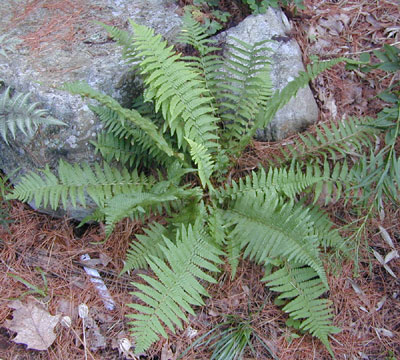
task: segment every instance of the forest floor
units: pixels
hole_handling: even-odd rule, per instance
[[[129,337],[126,315],[129,309],[124,305],[131,302],[132,281],[137,273],[119,275],[133,233],[140,231],[142,224],[126,220],[120,223],[110,238],[104,242],[104,229],[100,224],[77,228],[76,222],[66,218],[58,220],[36,212],[24,204],[15,201],[3,205],[3,211],[8,211],[11,223],[0,228],[0,327],[0,360],[47,359],[51,360],[112,359],[135,358],[120,351],[121,339]],[[393,250],[400,251],[400,210],[388,204],[381,215],[370,220],[359,238],[355,239],[351,230],[342,231],[344,240],[353,249],[349,258],[333,264],[329,277],[330,289],[329,297],[333,301],[335,314],[334,323],[343,330],[329,339],[337,359],[384,360],[400,359],[400,258],[394,258],[384,267],[372,250],[384,257]],[[286,315],[273,303],[273,295],[261,284],[262,268],[243,261],[234,280],[222,276],[216,285],[209,286],[210,297],[185,329],[155,345],[144,359],[174,360],[192,342],[225,319],[227,313],[244,319],[264,305],[252,322],[253,329],[264,341],[272,352],[281,360],[310,359],[324,360],[330,358],[325,348],[316,339],[285,326]],[[296,16],[289,16],[293,26],[292,37],[296,38],[304,54],[304,62],[308,63],[311,55],[318,55],[321,59],[342,56],[356,58],[363,52],[379,49],[385,44],[400,45],[400,21],[399,4],[394,0],[329,0],[305,0],[306,9],[298,12]],[[339,65],[318,77],[311,86],[320,108],[320,122],[351,116],[375,116],[386,105],[374,95],[386,88],[399,74],[388,77],[377,71],[366,74],[349,71]],[[54,344],[45,351],[29,350],[25,345],[12,342],[16,334],[5,327],[13,317],[14,299],[20,299],[25,306],[42,306],[51,314],[61,314],[71,319],[70,326],[56,325]],[[238,164],[238,171],[250,170],[274,154],[275,149],[285,145],[286,138],[284,142],[270,143],[255,142]],[[340,200],[323,207],[339,227],[359,220],[350,207]],[[116,305],[114,311],[107,310],[83,266],[96,268],[100,273]],[[267,350],[254,341],[256,356],[249,352],[244,359],[271,359]],[[210,359],[208,348],[197,348],[187,354],[183,359]],[[80,304],[86,304],[89,310],[85,330],[77,311]],[[88,263],[81,260],[83,254],[89,254],[92,260]]]

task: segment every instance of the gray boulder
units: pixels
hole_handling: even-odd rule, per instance
[[[89,109],[85,100],[57,89],[64,83],[78,80],[88,82],[91,86],[116,98],[125,106],[138,92],[137,81],[121,57],[119,51],[103,29],[91,20],[96,20],[125,29],[129,28],[128,19],[149,26],[169,40],[174,40],[181,26],[181,19],[177,13],[178,8],[174,0],[92,0],[84,2],[86,7],[80,12],[79,4],[64,15],[59,8],[41,6],[29,10],[21,8],[21,16],[11,11],[14,0],[3,0],[0,10],[0,35],[7,33],[10,45],[15,40],[26,39],[24,43],[0,47],[0,80],[20,92],[30,92],[33,101],[41,103],[52,116],[66,123],[66,127],[45,127],[30,141],[22,136],[6,145],[0,138],[0,169],[9,174],[19,168],[12,181],[18,182],[19,177],[28,171],[43,168],[46,164],[54,168],[61,158],[69,162],[93,162],[97,158],[88,141],[95,140],[101,125]],[[280,139],[305,127],[317,119],[317,108],[310,90],[300,91],[299,96],[278,113],[276,118],[268,129],[260,131],[258,136],[263,139]],[[283,36],[291,28],[282,12],[270,9],[265,15],[251,16],[221,36],[223,39],[228,34],[246,41],[257,41],[267,38]],[[270,45],[274,50],[272,79],[277,88],[281,88],[303,68],[300,51],[295,41],[286,39]],[[88,210],[71,208],[67,212],[70,217],[80,219],[88,215]],[[46,32],[47,26],[57,19],[60,29]],[[36,48],[27,44],[36,35]],[[69,32],[63,32],[63,16],[65,16],[65,25]],[[43,34],[43,38],[37,41],[37,34]]]
[[[223,43],[229,40],[229,35],[248,43],[253,43],[265,40],[274,40],[266,45],[273,51],[267,55],[271,56],[271,79],[275,89],[281,89],[289,82],[295,78],[299,71],[304,70],[301,51],[295,39],[290,37],[291,26],[284,13],[280,10],[268,8],[267,13],[260,15],[253,15],[248,17],[235,27],[229,29],[225,32],[218,35],[217,40]],[[266,129],[260,129],[257,131],[256,138],[262,141],[275,140],[280,140],[303,130],[318,120],[318,107],[309,87],[300,89],[296,97],[291,100],[288,104],[278,111],[275,117]]]
[[[95,140],[101,125],[89,108],[86,100],[57,89],[66,82],[79,81],[86,81],[93,87],[114,97],[126,106],[137,93],[137,82],[129,71],[130,67],[121,58],[121,53],[103,28],[93,22],[94,20],[109,24],[126,30],[130,28],[128,19],[149,26],[169,40],[174,39],[181,27],[181,18],[177,13],[178,7],[173,0],[92,0],[79,3],[67,3],[65,9],[53,8],[45,4],[30,8],[21,7],[14,13],[14,0],[3,0],[0,9],[0,35],[7,35],[0,46],[0,81],[19,92],[31,93],[31,100],[40,103],[54,117],[66,123],[66,127],[46,127],[30,141],[22,136],[6,145],[0,138],[0,168],[7,174],[11,174],[16,168],[20,169],[13,175],[13,181],[18,182],[19,177],[28,171],[43,168],[47,163],[53,169],[61,159],[71,162],[93,162],[96,158],[93,147],[89,144],[89,140]],[[67,214],[73,218],[81,219],[88,214],[87,210],[71,208]],[[55,24],[56,29],[49,27],[49,24]]]

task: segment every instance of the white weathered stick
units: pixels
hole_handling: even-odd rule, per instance
[[[86,273],[90,276],[90,280],[96,287],[105,307],[106,307],[107,310],[114,310],[115,306],[115,303],[111,296],[98,271],[95,269],[88,267],[84,266],[84,269]],[[85,254],[80,257],[80,258],[83,262],[87,261],[91,259],[89,255]]]

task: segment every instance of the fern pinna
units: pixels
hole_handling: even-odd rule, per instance
[[[47,110],[40,108],[38,103],[30,103],[30,94],[18,93],[11,94],[11,88],[7,87],[0,95],[0,135],[7,145],[9,132],[15,140],[17,129],[27,136],[32,136],[37,128],[42,124],[47,125],[52,125],[65,126],[66,124],[48,115]]]
[[[123,50],[124,56],[141,76],[145,87],[142,105],[136,105],[130,109],[122,107],[116,100],[93,89],[83,83],[65,84],[64,89],[96,101],[101,105],[91,107],[104,124],[105,131],[94,145],[106,160],[120,162],[116,165],[71,165],[61,162],[57,174],[46,168],[41,175],[29,173],[17,185],[10,197],[26,201],[36,200],[36,206],[66,207],[68,202],[85,206],[90,198],[98,207],[93,218],[105,221],[108,235],[119,220],[127,217],[144,220],[144,234],[137,234],[132,241],[123,271],[135,268],[149,268],[155,276],[140,274],[141,280],[133,283],[138,290],[133,293],[135,302],[129,305],[134,311],[129,317],[138,353],[145,351],[161,336],[167,337],[167,329],[173,332],[183,328],[187,313],[195,314],[195,307],[203,304],[202,296],[206,296],[204,282],[215,282],[210,274],[218,271],[222,256],[226,256],[235,275],[240,253],[269,270],[279,267],[273,274],[265,278],[267,284],[289,301],[284,308],[293,319],[301,319],[301,327],[320,339],[331,352],[328,336],[338,331],[332,324],[333,312],[328,301],[320,298],[329,289],[320,249],[340,244],[340,237],[326,216],[317,208],[298,200],[313,191],[317,195],[321,181],[340,179],[345,172],[321,170],[319,164],[294,162],[288,166],[283,162],[280,168],[260,169],[237,181],[223,178],[232,162],[240,155],[238,151],[248,145],[258,126],[265,127],[279,109],[317,74],[342,60],[334,60],[312,66],[282,90],[272,93],[269,76],[269,62],[265,55],[265,43],[248,44],[232,39],[230,60],[224,66],[215,46],[207,44],[205,34],[186,16],[186,26],[181,40],[195,47],[199,53],[199,59],[182,57],[150,28],[132,23],[132,34],[104,25]],[[162,222],[150,223],[151,214],[165,215]],[[150,104],[155,111],[147,111]]]

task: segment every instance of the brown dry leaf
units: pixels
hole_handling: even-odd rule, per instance
[[[389,246],[393,249],[395,249],[394,243],[393,242],[389,234],[385,228],[380,225],[379,226],[380,232],[382,237]]]
[[[372,14],[368,14],[365,19],[366,19],[366,21],[372,25],[375,29],[379,29],[383,27],[383,25],[378,21],[376,19]]]
[[[329,34],[336,36],[337,36],[343,31],[344,27],[339,15],[335,15],[326,19],[321,18],[319,22],[319,24],[323,27],[328,30]]]
[[[101,334],[100,329],[97,325],[96,323],[93,327],[88,330],[86,336],[87,340],[90,345],[90,350],[95,351],[102,349],[106,347],[106,338]]]
[[[111,257],[105,254],[101,253],[100,252],[99,258],[101,262],[101,264],[105,267],[109,264],[112,259]]]
[[[167,343],[163,346],[161,354],[161,360],[176,360],[176,355],[174,355],[174,354],[169,346],[169,344]]]
[[[54,328],[59,322],[60,315],[54,316],[51,315],[32,301],[24,305],[21,301],[17,300],[11,303],[9,307],[14,309],[13,315],[13,319],[5,321],[5,327],[12,331],[17,332],[17,336],[12,340],[16,343],[26,344],[28,348],[38,350],[45,350],[52,345],[56,337],[54,332]]]

